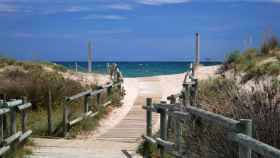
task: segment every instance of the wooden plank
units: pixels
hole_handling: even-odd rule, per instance
[[[0,115],[2,115],[7,113],[11,110],[10,109],[6,108],[1,108],[0,111]]]
[[[103,104],[103,107],[107,107],[108,105],[112,104],[112,101],[107,101],[107,102]]]
[[[20,111],[31,107],[33,105],[30,103],[27,103],[17,106],[18,110],[20,110]]]
[[[144,139],[150,143],[155,144],[157,144],[157,142],[154,138],[147,136],[143,136]]]
[[[10,146],[4,146],[0,148],[0,156],[3,156],[6,152],[10,150]]]
[[[94,114],[93,112],[90,116],[89,114],[89,117],[94,117],[100,112],[96,112]]]
[[[4,140],[4,145],[8,145],[12,143],[18,139],[19,139],[19,138],[22,134],[21,130],[20,132],[18,132],[9,137]]]
[[[6,102],[4,104],[5,107],[9,107],[9,108],[17,106],[21,104],[23,104],[23,100],[16,100],[12,101]]]
[[[76,124],[80,122],[85,119],[85,118],[84,114],[83,116],[80,116],[73,120],[69,122],[69,126],[71,127]]]
[[[113,86],[113,83],[109,83],[109,84],[102,85],[102,88],[105,88],[103,89],[108,88]]]
[[[91,96],[94,96],[103,92],[107,89],[103,88],[102,89],[96,90],[90,93]]]
[[[174,116],[176,119],[181,120],[190,120],[191,119],[191,115],[188,113],[187,112],[173,111],[174,112],[170,112],[172,116]]]
[[[240,144],[246,147],[248,147],[255,151],[256,152],[268,158],[279,158],[280,156],[280,150],[276,148],[264,143],[257,140],[251,137],[241,133],[230,133],[228,137],[229,139],[239,143]]]
[[[189,106],[186,107],[186,108],[191,115],[197,116],[207,121],[214,122],[212,123],[218,124],[222,126],[231,130],[236,131],[239,129],[240,122],[236,120],[228,118],[227,117],[204,110],[195,107]]]
[[[167,141],[160,138],[157,138],[155,139],[157,143],[158,144],[164,148],[164,150],[170,150],[174,149],[175,145],[173,142]]]
[[[32,130],[29,130],[25,132],[19,137],[19,142],[23,142],[25,140],[32,134]]]
[[[66,101],[72,101],[79,98],[84,96],[89,95],[91,94],[92,90],[91,89],[86,91],[85,91],[77,94],[70,97],[66,97]]]

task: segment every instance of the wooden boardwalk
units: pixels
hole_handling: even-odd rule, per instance
[[[94,139],[89,138],[80,140],[75,139],[71,140],[59,139],[33,139],[37,147],[34,152],[32,157],[41,158],[60,158],[64,157],[71,158],[120,158],[141,157],[135,153],[137,147],[141,140],[141,136],[145,133],[146,125],[146,111],[142,109],[142,106],[145,105],[145,101],[147,97],[152,97],[154,101],[159,101],[161,98],[160,86],[159,79],[151,77],[149,78],[138,78],[139,88],[138,95],[132,107],[126,116],[115,126],[103,134]],[[159,116],[155,113],[153,117],[154,119],[153,124],[155,128],[159,121]],[[129,88],[126,92],[129,93]]]

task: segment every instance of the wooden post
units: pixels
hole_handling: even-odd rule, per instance
[[[0,143],[1,145],[4,139],[4,129],[3,122],[4,124],[3,120],[3,116],[5,115],[0,115]]]
[[[177,119],[176,122],[175,132],[176,136],[176,147],[178,152],[180,153],[181,151],[181,129],[182,131],[181,126],[180,120]]]
[[[89,99],[89,95],[86,95],[84,98],[84,113],[86,114],[89,110],[89,105],[88,101]]]
[[[160,109],[160,137],[162,140],[166,140],[167,138],[167,110],[165,109]],[[165,150],[163,146],[161,146],[160,149],[160,158],[164,158],[165,153],[164,149]]]
[[[146,135],[150,137],[152,137],[152,110],[151,112],[152,104],[152,98],[147,98],[146,101],[147,110],[146,111]],[[145,158],[149,158],[151,157],[150,154],[150,145],[148,141],[146,141],[147,146],[145,148],[145,152],[144,150],[145,154]]]
[[[78,72],[78,64],[79,63],[75,62],[75,71]]]
[[[107,97],[111,97],[112,93],[112,86],[111,86],[107,88]]]
[[[240,121],[241,127],[240,132],[249,136],[252,136],[252,120],[246,119],[241,119]],[[251,153],[252,153],[250,148],[247,147],[239,144],[239,158],[251,158]]]
[[[53,131],[52,118],[52,94],[50,89],[49,88],[49,92],[48,96],[49,94],[48,103],[48,112],[47,110],[48,116],[48,134],[51,135]]]
[[[194,85],[190,86],[190,92],[189,90],[190,94],[190,105],[193,106],[198,106],[197,103],[197,97],[198,83],[198,79],[191,79],[196,83]]]
[[[173,115],[168,115],[168,125],[167,130],[168,128],[167,137],[168,139],[169,137],[174,131],[174,120],[172,116]],[[170,98],[170,104],[176,104],[176,99],[174,95],[171,95]]]
[[[23,109],[21,113],[21,125],[22,133],[25,133],[27,128],[27,116],[26,109]],[[23,97],[23,104],[27,103],[27,97]]]
[[[193,65],[192,72],[192,76],[195,76],[195,73],[198,66],[200,62],[200,37],[199,33],[196,33],[196,42],[195,49],[196,47],[195,56],[195,64]]]
[[[146,100],[146,104],[148,108],[146,112],[146,119],[147,123],[146,130],[147,136],[152,136],[152,110],[151,112],[152,104],[152,98],[147,98]]]
[[[96,99],[97,109],[101,108],[100,107],[101,101],[101,93],[99,93],[96,95]]]
[[[92,71],[92,46],[90,40],[88,43],[88,72],[91,73]]]
[[[3,119],[3,133],[4,137],[8,136],[9,134],[9,130],[8,126],[9,122],[8,119],[8,114],[7,113],[2,115]],[[7,100],[7,95],[5,94],[3,94],[3,99],[5,103]]]
[[[64,102],[63,111],[63,132],[64,136],[67,136],[69,128],[69,123],[68,114],[69,116],[68,102],[66,102],[65,104]]]
[[[16,128],[17,130],[16,125],[16,109],[17,108],[13,107],[9,109],[11,110],[10,113],[10,120],[11,124],[10,129],[10,134],[12,135],[16,133]]]

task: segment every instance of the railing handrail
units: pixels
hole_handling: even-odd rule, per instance
[[[182,106],[179,104],[153,104],[150,106],[144,106],[145,109],[152,112],[156,112],[161,114],[161,111],[157,109],[160,109],[171,110],[167,113],[169,116],[173,116],[175,120],[179,121],[180,120],[190,120],[192,117],[189,116],[193,116],[201,118],[202,120],[211,122],[215,124],[218,124],[226,128],[231,130],[232,131],[228,131],[228,139],[229,139],[251,149],[256,152],[270,158],[279,158],[280,156],[280,150],[270,145],[264,143],[250,136],[246,135],[242,133],[242,122],[226,117],[225,116],[208,111],[195,107],[188,106],[184,108],[186,108],[188,112],[184,112],[177,110],[179,109],[174,107],[177,106]],[[159,138],[155,138],[155,139],[150,136],[144,136],[145,140],[147,140],[149,143],[161,145],[162,146],[166,146],[170,147],[171,145],[175,147],[174,143],[165,140],[158,142]]]
[[[22,99],[17,99],[6,101],[7,100],[2,100],[0,104],[0,142],[1,146],[0,151],[0,157],[2,156],[13,147],[15,147],[12,149],[16,150],[15,146],[14,145],[18,143],[20,143],[27,139],[32,133],[32,131],[27,129],[27,111],[25,111],[33,105],[29,102],[27,102],[26,98]],[[17,131],[17,112],[20,112],[21,116],[21,129]],[[10,123],[7,122],[7,115],[9,115],[10,119]]]

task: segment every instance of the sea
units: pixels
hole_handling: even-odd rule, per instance
[[[101,62],[93,62],[92,69],[93,72],[98,73],[105,74],[107,73],[106,68],[107,64],[116,63],[125,77],[143,77],[152,76],[165,75],[176,74],[185,72],[190,69],[190,64],[193,62],[143,62],[119,62],[103,61]],[[70,61],[53,61],[53,63],[59,64],[69,69],[75,70],[76,66],[75,65],[76,62]],[[81,62],[77,62],[78,67],[78,71],[85,72],[87,72],[87,68],[88,66],[87,62],[85,62],[79,61]],[[209,61],[205,62],[201,62],[202,65],[207,66],[216,65],[221,64],[221,62],[215,61]]]

